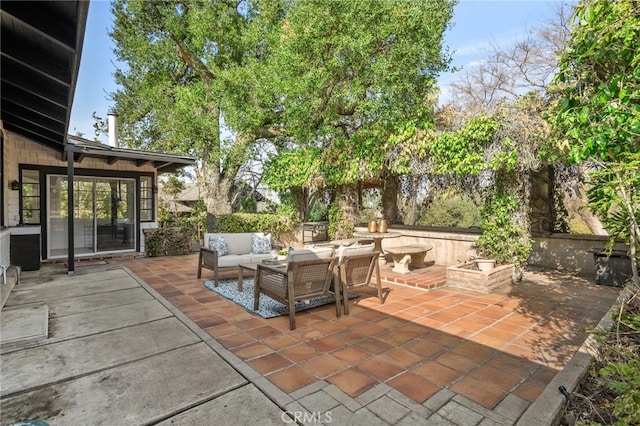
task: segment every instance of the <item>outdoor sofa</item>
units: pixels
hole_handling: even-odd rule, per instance
[[[201,279],[202,269],[208,269],[213,271],[214,275],[214,285],[218,287],[218,273],[223,270],[238,269],[238,265],[242,263],[257,263],[272,257],[271,250],[276,249],[271,240],[271,236],[256,232],[257,233],[204,233],[203,244],[200,248],[197,277]]]

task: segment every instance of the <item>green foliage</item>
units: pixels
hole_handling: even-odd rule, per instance
[[[371,221],[378,220],[379,211],[375,209],[368,208],[364,208],[359,211],[359,217],[358,222],[362,224],[364,223],[365,224]]]
[[[637,222],[640,217],[640,153],[623,155],[620,163],[606,163],[598,170],[591,173],[591,186],[587,193],[589,201],[588,205],[600,219],[611,237],[608,245],[611,250],[617,239],[623,240],[627,244],[632,243],[632,232],[637,234],[633,239],[636,245],[636,250],[640,250],[640,235],[638,231]]]
[[[309,147],[305,148],[303,147],[298,149],[290,151],[285,151],[267,161],[264,171],[263,178],[263,182],[271,188],[277,191],[284,191],[292,187],[309,187],[313,185],[312,180],[321,175],[320,170],[322,159],[322,150],[319,148]]]
[[[176,213],[169,211],[161,202],[158,207],[158,220],[160,227],[176,227],[180,228],[182,232],[190,236],[192,241],[199,241],[206,227],[206,219],[204,203],[200,199],[192,208],[191,213],[187,214],[181,213]]]
[[[168,175],[164,175],[163,178],[162,188],[165,193],[174,197],[176,196],[185,189],[185,185],[184,181],[180,179],[178,174],[174,173]]]
[[[521,269],[525,266],[532,248],[532,243],[529,233],[516,223],[513,219],[519,213],[519,202],[517,196],[513,194],[497,193],[486,200],[482,212],[483,221],[482,225],[483,233],[477,240],[478,254],[482,257],[496,260],[500,263],[513,263],[517,269]]]
[[[467,175],[476,175],[489,168],[496,170],[497,164],[487,164],[485,160],[484,151],[491,141],[499,125],[495,118],[481,116],[473,118],[460,129],[449,132],[442,132],[437,138],[424,140],[427,145],[430,157],[435,164],[434,172],[438,174],[451,174],[460,176]]]
[[[111,94],[120,117],[122,142],[127,146],[171,153],[192,155],[198,159],[198,178],[205,191],[205,201],[210,214],[231,211],[232,186],[240,169],[252,153],[252,145],[272,120],[272,103],[262,110],[253,93],[259,93],[255,81],[268,55],[258,52],[271,49],[272,33],[280,30],[283,2],[278,1],[237,3],[228,1],[206,2],[191,0],[164,2],[140,0],[117,0],[112,3],[114,22],[111,34],[119,68],[115,73],[118,90]],[[224,122],[235,136],[223,140],[220,129]],[[242,128],[233,125],[239,122],[248,123]]]
[[[575,20],[567,50],[563,53],[559,66],[560,70],[554,81],[556,98],[551,119],[557,129],[561,148],[568,150],[573,161],[578,162],[591,158],[606,161],[615,161],[623,153],[640,151],[640,58],[638,43],[640,39],[640,4],[634,0],[585,0],[577,6]]]
[[[352,236],[355,229],[355,225],[351,221],[347,220],[343,210],[341,210],[337,204],[331,204],[328,211],[329,221],[328,236],[330,240],[337,239],[349,238]]]
[[[145,230],[145,257],[170,256],[189,254],[191,251],[191,237],[188,233],[184,232],[179,228],[173,227],[165,227],[161,228]]]
[[[256,213],[257,211],[257,200],[253,197],[244,197],[241,201],[241,211],[247,213]]]
[[[313,204],[311,210],[309,214],[309,221],[313,222],[326,221],[328,220],[328,207],[323,203],[317,201]]]
[[[640,168],[640,67],[640,51],[637,46],[640,35],[640,4],[634,0],[584,0],[577,7],[571,38],[559,64],[559,72],[554,81],[555,100],[549,112],[559,142],[558,147],[567,151],[572,162],[591,161],[597,169],[591,176],[592,186],[588,193],[589,207],[597,214],[612,237],[608,245],[610,249],[617,237],[629,242],[634,283],[626,288],[632,292],[621,307],[615,333],[611,333],[601,346],[601,364],[605,366],[599,370],[603,385],[616,393],[611,408],[618,425],[640,424],[640,340],[639,336],[640,312],[638,304],[638,275],[635,260],[640,231],[638,227]]]
[[[216,216],[216,229],[213,229],[212,232],[226,232],[230,233],[251,232],[258,232],[271,233],[274,239],[278,241],[281,234],[291,229],[292,225],[288,218],[280,215],[272,214],[260,214],[238,213],[220,215]]]
[[[428,226],[455,227],[481,227],[482,221],[481,210],[467,195],[455,195],[453,196],[440,197],[433,201],[424,212],[422,212],[417,220],[417,225]]]
[[[518,98],[514,104],[501,104],[491,116],[474,116],[454,130],[437,133],[427,132],[420,146],[430,163],[430,174],[453,184],[455,188],[461,191],[480,193],[484,198],[484,206],[482,210],[482,235],[478,242],[479,254],[502,263],[514,263],[519,270],[525,267],[532,246],[528,209],[530,176],[541,167],[549,156],[550,152],[544,141],[549,127],[540,116],[542,98],[532,95]]]
[[[601,342],[601,356],[603,367],[597,371],[601,382],[605,387],[614,392],[613,401],[610,405],[618,425],[640,424],[640,351],[640,307],[638,301],[638,286],[631,289],[631,296],[620,308],[615,333],[610,333],[609,342]]]
[[[290,2],[285,23],[264,80],[274,81],[273,88],[279,92],[269,94],[282,103],[270,109],[280,111],[279,118],[291,139],[278,146],[285,158],[277,161],[278,166],[269,168],[269,184],[280,190],[293,186],[343,185],[353,183],[364,177],[379,177],[386,162],[388,140],[398,127],[433,108],[427,101],[432,95],[437,75],[449,67],[450,55],[442,46],[443,36],[456,1],[444,0],[422,0],[411,2],[400,0],[371,1],[365,0],[341,1],[312,0],[303,2]],[[312,158],[303,153],[301,158],[285,151],[301,146],[313,146]]]
[[[277,216],[283,217],[290,223],[294,223],[298,221],[297,215],[297,211],[294,205],[285,198],[283,198],[280,204],[277,205],[274,214],[279,215]]]
[[[123,139],[132,146],[167,152],[195,155],[199,161],[198,179],[205,189],[207,210],[212,215],[230,211],[231,188],[239,169],[258,150],[252,150],[257,140],[268,141],[283,157],[276,157],[266,170],[265,182],[279,192],[290,188],[352,183],[361,178],[380,175],[386,163],[388,139],[395,129],[433,110],[432,99],[437,76],[449,68],[450,54],[442,45],[444,33],[452,16],[456,0],[327,1],[323,0],[295,1],[282,0],[235,2],[117,0],[113,2],[114,22],[112,33],[118,62],[124,64],[115,74],[119,89],[112,95],[121,118]],[[234,137],[222,141],[220,129],[224,122]],[[305,146],[313,147],[309,152],[287,154],[291,150]]]
[[[560,70],[554,81],[555,102],[550,110],[550,119],[560,137],[560,146],[568,151],[571,159],[575,162],[590,160],[596,163],[597,171],[592,174],[592,187],[588,194],[590,207],[600,218],[611,237],[609,248],[613,246],[616,238],[623,238],[630,246],[630,256],[635,259],[640,239],[640,229],[638,225],[639,201],[638,189],[640,181],[640,97],[640,51],[637,44],[640,39],[640,3],[633,0],[621,0],[613,2],[604,0],[582,1],[577,7],[568,50],[562,56],[559,66]],[[633,263],[633,280],[636,285],[640,283],[637,269]]]

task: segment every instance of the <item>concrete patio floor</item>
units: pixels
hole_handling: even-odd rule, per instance
[[[93,389],[100,389],[114,367],[141,364],[116,377],[152,387],[156,396],[178,376],[209,388],[203,397],[196,385],[192,408],[245,388],[252,390],[257,405],[269,407],[266,423],[258,410],[253,415],[263,424],[283,424],[282,413],[302,413],[308,417],[297,419],[306,424],[452,424],[515,424],[569,361],[587,337],[587,330],[597,325],[615,301],[621,289],[594,285],[591,280],[557,272],[527,272],[522,282],[501,293],[488,295],[465,290],[440,288],[428,292],[420,288],[435,288],[444,278],[444,266],[434,265],[403,275],[394,275],[386,265],[382,269],[385,304],[379,305],[374,289],[355,290],[362,295],[350,304],[351,315],[336,318],[333,304],[296,314],[297,330],[289,331],[287,317],[262,319],[207,289],[196,275],[197,255],[173,257],[128,259],[101,266],[79,267],[75,276],[67,277],[63,266],[46,266],[40,272],[23,274],[23,283],[17,286],[5,309],[47,302],[53,318],[48,340],[10,351],[2,347],[2,424],[6,424],[5,408],[35,393],[44,396],[52,386],[74,383],[76,364],[84,365],[101,360],[100,352],[84,354],[84,361],[65,360],[50,379],[37,382],[52,356],[49,348],[67,343],[81,353],[86,343],[74,340],[82,336],[60,336],[66,329],[55,322],[74,315],[72,305],[95,310],[94,294],[98,287],[94,273],[103,278],[115,273],[110,285],[131,279],[153,300],[128,301],[121,306],[100,308],[101,315],[86,315],[82,321],[69,321],[77,327],[90,327],[80,334],[97,341],[119,341],[117,357],[108,364],[77,373],[84,382],[78,390],[92,394],[81,404],[85,413],[105,422],[111,396],[142,393],[143,385],[128,385],[94,396]],[[145,379],[156,355],[147,354],[125,340],[108,340],[110,332],[134,325],[107,326],[108,321],[122,321],[139,302],[160,310],[150,318],[146,307],[136,326],[157,326],[156,332],[140,328],[136,339],[163,334],[166,347],[158,352],[177,354],[181,348],[201,346],[205,350],[195,358],[166,355],[176,372],[170,380]],[[144,404],[141,415],[121,424],[158,423],[190,408],[178,408],[182,400],[152,404],[143,397],[121,409],[136,411],[136,404]],[[175,338],[163,331],[169,318],[177,319],[194,336]],[[21,370],[20,385],[6,379],[9,364]],[[41,291],[47,286],[45,269],[58,276],[55,290]],[[243,417],[229,412],[224,421],[242,424]],[[71,287],[81,294],[63,297],[54,293]],[[101,325],[87,326],[88,317]],[[173,387],[186,391],[178,381]],[[70,407],[61,407],[56,417]],[[30,355],[37,348],[44,353]],[[48,413],[45,406],[37,413]]]

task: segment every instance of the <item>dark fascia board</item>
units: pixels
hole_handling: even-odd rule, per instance
[[[195,165],[195,158],[188,156],[184,156],[169,154],[136,150],[124,148],[117,148],[97,142],[95,142],[73,136],[69,136],[67,146],[67,151],[86,157],[93,157],[104,158],[110,165],[120,160],[126,160],[133,161],[139,166],[152,162],[159,173],[166,173],[173,172],[181,168]]]
[[[81,0],[77,2],[77,21],[76,28],[77,28],[75,44],[75,54],[71,65],[72,75],[71,79],[72,83],[69,92],[66,121],[65,136],[64,142],[67,142],[66,138],[68,134],[68,131],[76,87],[77,79],[79,71],[84,41],[85,31],[89,7],[89,1]],[[64,149],[64,146],[60,148]]]

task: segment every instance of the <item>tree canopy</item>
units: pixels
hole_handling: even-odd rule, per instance
[[[185,1],[181,2],[150,2],[142,0],[124,0],[111,3],[115,19],[111,35],[115,42],[115,55],[124,65],[114,74],[119,87],[112,95],[116,103],[116,109],[121,118],[123,140],[131,146],[174,153],[191,154],[200,160],[200,167],[195,171],[205,192],[209,212],[230,212],[229,194],[235,174],[244,161],[246,139],[239,138],[240,143],[228,144],[221,137],[222,114],[221,110],[224,76],[228,69],[240,65],[245,47],[237,36],[248,23],[238,11],[235,2],[226,1],[216,2]]]
[[[377,2],[361,0],[347,2],[315,0],[294,3],[283,25],[280,41],[272,62],[281,86],[271,96],[280,102],[272,108],[282,111],[279,118],[292,143],[289,148],[309,145],[324,148],[316,159],[319,163],[318,171],[328,184],[354,183],[359,179],[380,175],[384,165],[388,140],[399,126],[431,109],[437,75],[448,68],[450,60],[448,52],[442,45],[444,32],[452,15],[453,2],[448,0],[408,2],[401,0],[388,0]]]
[[[640,51],[637,46],[640,39],[640,5],[634,0],[608,1],[595,0],[582,2],[577,8],[570,41],[560,63],[560,70],[556,78],[557,107],[554,122],[562,136],[562,146],[569,151],[573,160],[577,162],[590,158],[607,161],[614,160],[627,152],[640,152]]]
[[[437,75],[448,68],[450,58],[442,43],[444,32],[452,15],[455,0],[322,1],[255,0],[207,2],[195,1],[150,2],[142,0],[115,0],[112,6],[115,18],[112,34],[117,59],[124,64],[115,74],[120,88],[112,95],[123,124],[122,136],[132,146],[195,155],[201,162],[196,175],[204,189],[209,213],[228,211],[234,177],[251,152],[250,147],[258,140],[270,140],[276,152],[302,146],[322,148],[318,170],[325,181],[337,184],[354,181],[363,176],[379,174],[385,160],[385,143],[398,125],[433,107],[428,100],[433,91]]]

